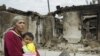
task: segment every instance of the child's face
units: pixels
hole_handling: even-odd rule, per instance
[[[31,43],[32,42],[32,38],[27,35],[26,35],[23,40],[26,44]]]

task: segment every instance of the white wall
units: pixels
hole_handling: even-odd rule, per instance
[[[80,22],[80,18],[78,12],[77,11],[75,12],[66,12],[64,16],[64,28],[63,35],[64,33],[63,37],[67,40],[68,40],[69,43],[76,43],[80,41],[81,39],[82,33],[81,35],[81,30],[79,29],[81,25],[80,24],[81,20]]]

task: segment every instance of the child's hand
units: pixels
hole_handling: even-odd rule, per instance
[[[23,41],[22,40],[22,45],[26,45],[27,44]]]

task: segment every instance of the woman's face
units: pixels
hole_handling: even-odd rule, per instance
[[[23,20],[18,20],[18,23],[17,21],[15,27],[18,31],[23,32],[25,28],[25,21]]]

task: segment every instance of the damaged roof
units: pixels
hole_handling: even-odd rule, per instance
[[[69,11],[79,11],[92,10],[99,11],[100,9],[100,5],[98,4],[94,4],[92,5],[87,5],[75,6],[68,7],[67,5],[66,7],[57,9],[54,13],[59,13]]]

